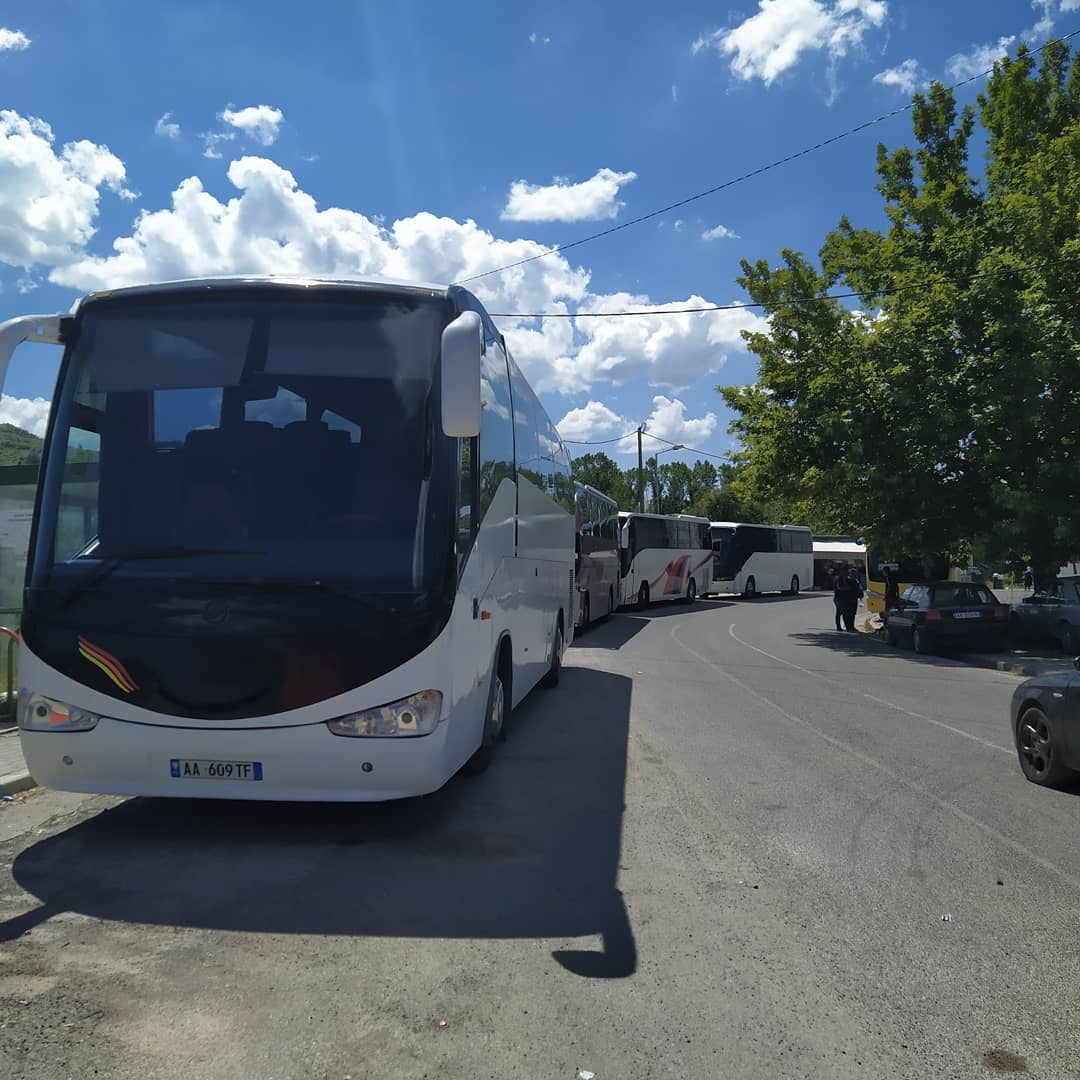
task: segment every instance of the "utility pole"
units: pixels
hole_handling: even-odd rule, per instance
[[[644,477],[642,447],[642,436],[644,429],[643,423],[637,430],[638,457],[637,480],[638,511],[643,513],[645,509],[644,498]]]

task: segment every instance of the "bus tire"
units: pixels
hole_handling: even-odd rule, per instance
[[[587,592],[583,595],[582,603],[580,625],[580,629],[584,632],[590,624],[591,617],[589,593]]]
[[[609,586],[609,600],[607,614],[608,619],[609,617],[614,614],[616,606],[615,600],[615,596],[613,588]]]
[[[501,647],[493,665],[485,713],[480,745],[466,764],[465,771],[468,775],[479,775],[489,768],[495,756],[497,744],[505,739],[506,721],[506,714],[508,702],[508,686],[504,679],[506,675],[505,659],[508,653]]]
[[[688,582],[685,600],[687,604],[691,604],[695,602],[697,594],[695,580],[691,577]]]
[[[746,582],[743,595],[747,598],[753,598],[757,596],[756,584],[756,580],[754,576],[750,576]]]
[[[637,605],[639,609],[644,609],[648,607],[650,602],[650,594],[649,587],[647,582],[643,582],[639,588],[637,600]]]
[[[790,595],[798,595],[800,588],[800,581],[798,575],[793,575],[791,580],[790,589]]]
[[[563,644],[563,636],[562,617],[561,612],[558,617],[552,647],[552,652],[549,669],[541,681],[541,686],[548,689],[557,687],[560,681]]]

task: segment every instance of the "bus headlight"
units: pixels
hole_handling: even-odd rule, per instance
[[[36,731],[80,732],[92,730],[102,717],[98,714],[48,698],[40,694],[21,689],[19,693],[17,713],[18,726],[23,730]]]
[[[335,735],[353,737],[406,737],[426,735],[433,731],[440,718],[442,701],[441,691],[426,690],[386,705],[353,713],[326,722],[329,729]]]

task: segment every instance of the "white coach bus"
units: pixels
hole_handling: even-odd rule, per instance
[[[621,604],[646,607],[653,601],[679,599],[689,602],[710,591],[713,555],[708,520],[686,515],[661,515],[631,512],[620,512]]]
[[[713,553],[713,589],[719,593],[737,593],[750,597],[767,592],[784,592],[796,595],[803,586],[813,587],[813,547],[811,530],[806,526],[762,525],[713,521],[711,528]]]
[[[579,482],[574,482],[576,514],[576,565],[577,609],[575,626],[586,629],[593,620],[609,616],[617,606],[620,586],[619,525],[617,502],[595,488]]]
[[[509,711],[542,679],[554,685],[573,623],[574,505],[568,453],[486,312],[463,288],[253,278],[201,280],[96,293],[78,302],[69,316],[29,317],[0,325],[0,379],[19,341],[51,341],[64,349],[48,426],[27,573],[20,656],[19,728],[29,770],[44,785],[67,790],[152,796],[367,801],[418,795],[437,789],[465,765],[477,772],[489,764]]]

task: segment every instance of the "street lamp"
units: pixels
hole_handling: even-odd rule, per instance
[[[654,456],[654,486],[656,510],[657,515],[661,513],[661,501],[659,479],[658,458],[660,454],[667,452],[674,452],[685,448],[683,444],[677,444],[659,451]]]

